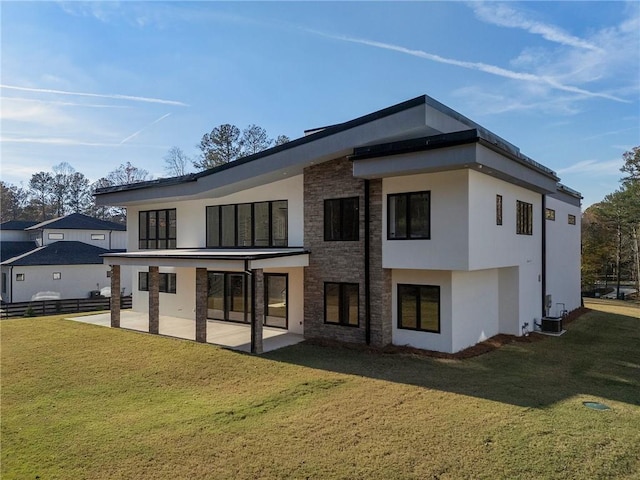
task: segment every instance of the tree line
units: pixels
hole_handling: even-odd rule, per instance
[[[124,223],[126,219],[126,209],[96,205],[93,195],[98,188],[135,183],[153,179],[148,171],[126,162],[93,183],[82,173],[77,171],[66,161],[52,167],[52,171],[42,171],[34,173],[26,186],[17,186],[0,180],[0,217],[2,221],[13,220],[26,220],[43,221],[72,213],[82,213],[102,219]],[[210,169],[262,151],[271,147],[289,142],[289,138],[282,134],[274,139],[269,137],[265,129],[253,123],[241,131],[236,125],[222,124],[203,135],[199,144],[200,154],[193,158],[187,155],[177,146],[171,147],[164,157],[166,174],[170,176],[181,176],[189,173],[192,165],[197,171]]]
[[[3,222],[9,220],[26,220],[43,221],[73,213],[82,213],[106,220],[124,223],[126,216],[124,209],[120,208],[95,205],[93,194],[96,189],[116,185],[134,183],[151,179],[148,172],[127,162],[93,183],[82,173],[77,171],[66,161],[52,167],[52,171],[42,171],[34,173],[25,187],[0,181],[0,216]]]
[[[639,247],[640,225],[640,145],[623,154],[624,163],[620,171],[625,175],[620,181],[620,187],[601,201],[587,208],[582,215],[582,278],[583,288],[590,289],[599,286],[610,286],[619,288],[621,281],[630,281],[640,291],[640,252]]]

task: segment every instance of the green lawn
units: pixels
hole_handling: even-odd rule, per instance
[[[588,305],[598,309],[572,323],[566,335],[533,343],[517,343],[469,360],[443,360],[403,355],[385,355],[301,344],[257,357],[192,342],[76,323],[55,317],[1,321],[1,454],[3,479],[148,479],[247,478],[498,479],[632,479],[640,475],[640,307],[604,302]],[[607,412],[584,408],[583,401],[601,401],[612,407]]]

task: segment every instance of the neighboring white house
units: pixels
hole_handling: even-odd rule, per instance
[[[7,303],[24,302],[40,298],[87,298],[94,292],[110,286],[110,269],[103,264],[101,255],[125,250],[127,243],[126,226],[76,213],[39,223],[33,222],[5,222],[0,227],[2,234],[0,273],[1,285],[0,294],[3,301]],[[127,281],[122,284],[126,295],[131,293],[131,284]]]
[[[260,350],[262,324],[316,337],[379,345],[395,344],[453,353],[500,333],[520,335],[532,330],[544,315],[580,307],[580,194],[560,184],[555,172],[521,154],[518,148],[426,95],[343,123],[314,130],[304,137],[205,172],[175,178],[102,189],[96,195],[97,204],[126,206],[128,214],[129,251],[105,255],[105,262],[114,266],[113,283],[120,282],[120,265],[133,267],[134,309],[150,313],[150,331],[156,332],[159,314],[195,319],[196,340],[206,341],[206,319],[251,323],[255,352]],[[112,312],[112,325],[119,326],[119,312]],[[555,221],[548,218],[554,209]]]

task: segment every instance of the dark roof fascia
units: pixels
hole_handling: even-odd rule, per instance
[[[279,152],[321,139],[356,127],[427,103],[427,95],[417,97],[343,123],[332,125],[318,131],[291,141],[219,166],[197,173],[179,177],[141,182],[134,184],[105,187],[96,190],[93,196],[117,192],[165,186],[196,181],[200,178],[207,176],[263,158]]]
[[[475,143],[479,140],[478,131],[474,129],[463,131],[417,138],[406,140],[368,146],[354,148],[354,153],[347,157],[351,160],[361,160],[381,157],[443,148],[473,143]]]
[[[559,191],[566,194],[574,197],[580,200],[584,199],[580,192],[577,191],[561,183],[558,183],[557,187]]]
[[[462,131],[436,135],[401,141],[355,148],[353,155],[349,156],[349,160],[360,160],[438,149],[474,143],[478,143],[521,164],[557,181],[558,179],[554,171],[521,154],[513,152],[511,148],[503,148],[500,143],[495,143],[493,136],[489,139],[484,137],[485,130],[471,129]]]
[[[302,250],[293,252],[289,251],[283,252],[271,252],[267,254],[229,255],[219,255],[213,256],[204,254],[200,255],[191,255],[187,256],[176,254],[167,253],[162,255],[151,255],[147,256],[139,255],[126,255],[131,252],[117,253],[106,253],[101,255],[101,257],[114,257],[140,259],[151,259],[164,258],[171,259],[216,260],[257,260],[302,255],[311,253],[307,248]],[[297,248],[295,247],[286,247],[289,248]]]

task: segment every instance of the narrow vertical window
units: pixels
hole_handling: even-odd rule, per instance
[[[207,247],[220,247],[220,206],[209,206],[206,210],[207,219],[206,217],[207,238],[206,241]]]
[[[286,200],[282,201],[275,201],[271,202],[271,226],[272,246],[277,246],[284,247],[288,246],[288,204]]]
[[[568,224],[572,225],[576,225],[576,216],[571,214],[568,214]]]
[[[516,233],[522,235],[533,235],[533,205],[529,203],[517,200],[516,211],[517,215],[516,222]]]
[[[1,289],[2,293],[6,293],[7,291],[7,274],[3,272],[1,275]]]
[[[496,225],[503,225],[503,199],[502,195],[496,195]]]

